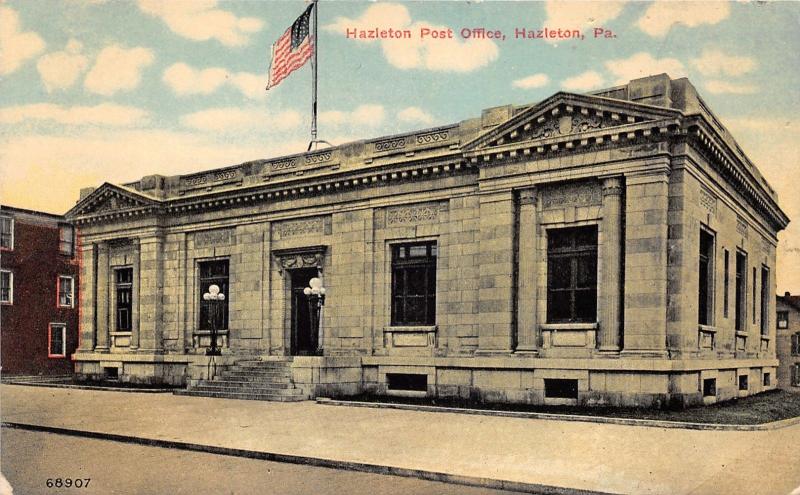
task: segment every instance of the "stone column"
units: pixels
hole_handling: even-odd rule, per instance
[[[79,287],[80,295],[79,345],[78,352],[91,352],[94,348],[97,328],[96,319],[96,310],[95,306],[96,300],[97,274],[96,263],[97,263],[96,244],[81,244],[80,249],[80,283]]]
[[[139,348],[143,351],[157,353],[163,350],[162,306],[163,286],[163,237],[156,235],[151,237],[141,238],[139,242],[139,315],[138,329],[139,333]]]
[[[478,320],[479,324],[478,354],[509,354],[512,350],[513,299],[514,245],[513,238],[515,205],[512,190],[481,194],[479,198],[480,203],[479,282]]]
[[[603,199],[603,216],[602,225],[603,239],[602,254],[603,270],[601,285],[602,303],[598,342],[599,351],[615,352],[620,350],[620,336],[622,284],[622,239],[623,235],[622,212],[622,197],[624,189],[622,177],[616,176],[604,178],[602,187]]]
[[[109,298],[110,300],[109,287],[110,283],[109,276],[109,247],[106,241],[97,244],[97,267],[96,290],[96,309],[97,313],[96,322],[96,341],[95,350],[99,352],[109,352]]]
[[[528,352],[538,350],[537,288],[536,272],[538,259],[537,246],[537,216],[536,205],[537,195],[534,187],[520,191],[519,198],[518,233],[518,260],[517,299],[517,326],[518,338],[517,351]]]
[[[132,263],[132,271],[133,277],[132,290],[131,329],[131,337],[130,350],[134,351],[139,349],[140,342],[139,317],[140,313],[139,309],[140,301],[140,246],[138,240],[135,240],[133,244]]]
[[[667,282],[668,228],[668,198],[669,164],[652,163],[652,169],[625,175],[625,208],[625,249],[624,336],[622,353],[647,357],[661,357],[666,355]]]

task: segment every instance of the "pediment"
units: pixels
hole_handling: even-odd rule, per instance
[[[105,183],[82,200],[65,215],[69,218],[73,218],[79,216],[100,214],[121,211],[128,211],[155,205],[159,202],[155,199],[132,190],[108,183]]]
[[[521,111],[500,125],[488,131],[464,146],[465,151],[474,151],[517,143],[524,143],[555,138],[580,135],[607,128],[628,126],[680,116],[680,111],[607,98],[566,93],[560,92],[539,103]]]

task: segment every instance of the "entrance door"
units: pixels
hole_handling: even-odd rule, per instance
[[[291,338],[290,351],[292,355],[315,355],[317,348],[317,331],[312,328],[310,310],[307,297],[303,292],[304,288],[308,287],[310,279],[318,276],[318,270],[314,268],[305,268],[301,269],[290,270],[291,282],[291,326]]]

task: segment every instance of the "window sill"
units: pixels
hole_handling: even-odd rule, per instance
[[[394,333],[404,332],[419,333],[423,333],[436,332],[438,327],[436,324],[431,326],[386,326],[383,330],[385,334],[389,332]]]
[[[48,359],[63,359],[67,357],[65,354],[63,355],[48,355]]]
[[[699,324],[698,326],[699,330],[700,331],[708,333],[717,333],[718,329],[716,327],[708,325]]]
[[[749,335],[750,334],[746,331],[738,331],[738,329],[735,333],[736,336],[739,337],[748,337]]]
[[[109,335],[114,336],[131,336],[132,332],[130,331],[116,331],[114,332],[109,332]]]
[[[598,328],[598,322],[586,322],[584,323],[549,323],[540,325],[540,329],[545,331],[562,330],[573,330],[577,331],[594,330]]]
[[[199,336],[211,335],[212,331],[210,330],[195,330],[193,335],[201,335]],[[229,331],[228,329],[218,329],[220,330],[216,330],[217,335],[227,335]]]

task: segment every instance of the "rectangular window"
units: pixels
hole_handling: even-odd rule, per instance
[[[229,291],[229,260],[216,260],[199,263],[199,298],[200,304],[199,329],[204,330],[224,330],[228,328],[228,306],[230,298]],[[216,285],[219,289],[219,293],[226,297],[220,301],[207,301],[203,299],[203,295],[208,292],[211,285]]]
[[[791,355],[796,356],[800,355],[800,332],[791,335]]]
[[[13,249],[14,241],[14,219],[10,217],[0,216],[0,248],[3,248],[11,250]]]
[[[794,364],[791,368],[791,385],[794,386],[800,386],[800,364]]]
[[[770,386],[771,386],[771,374],[769,373],[764,373],[763,376],[763,386],[767,387]]]
[[[13,272],[6,270],[0,270],[0,303],[13,304]]]
[[[787,329],[789,325],[789,318],[788,311],[777,311],[777,329]]]
[[[724,318],[728,319],[729,315],[729,262],[729,252],[726,248],[724,251],[724,285],[723,304]]]
[[[583,227],[548,230],[547,273],[547,323],[580,322],[595,322],[597,310],[597,226]]]
[[[704,230],[700,230],[699,267],[698,316],[698,323],[704,325],[713,325],[713,271],[714,249],[714,235]]]
[[[739,375],[738,380],[738,387],[740,391],[744,391],[748,390],[748,375]]]
[[[68,224],[61,224],[59,227],[59,250],[61,254],[72,256],[74,255],[75,239],[75,230],[73,226]]]
[[[574,379],[544,379],[545,391],[545,398],[555,398],[578,399],[578,380]]]
[[[761,310],[761,334],[766,336],[769,332],[768,324],[769,322],[769,288],[770,284],[769,279],[769,271],[768,267],[762,265],[761,272],[761,289],[760,294],[761,298],[760,302]]]
[[[716,396],[716,378],[703,379],[703,397],[711,397]]]
[[[392,246],[392,295],[391,324],[397,326],[424,325],[435,325],[436,279],[436,269],[437,247],[435,243],[423,243]]]
[[[737,251],[736,256],[735,293],[735,329],[743,332],[746,319],[746,304],[745,300],[746,294],[746,254]]]
[[[48,357],[52,358],[57,357],[66,357],[66,327],[64,324],[56,323],[52,323],[49,325],[48,336]]]
[[[133,285],[133,269],[129,267],[127,268],[120,268],[115,270],[116,298],[116,331],[132,331]]]
[[[391,373],[386,373],[387,385],[387,390],[393,390],[427,391],[427,375],[423,374]]]
[[[58,307],[65,308],[70,308],[74,307],[74,279],[70,276],[59,276],[57,282],[58,303]]]

